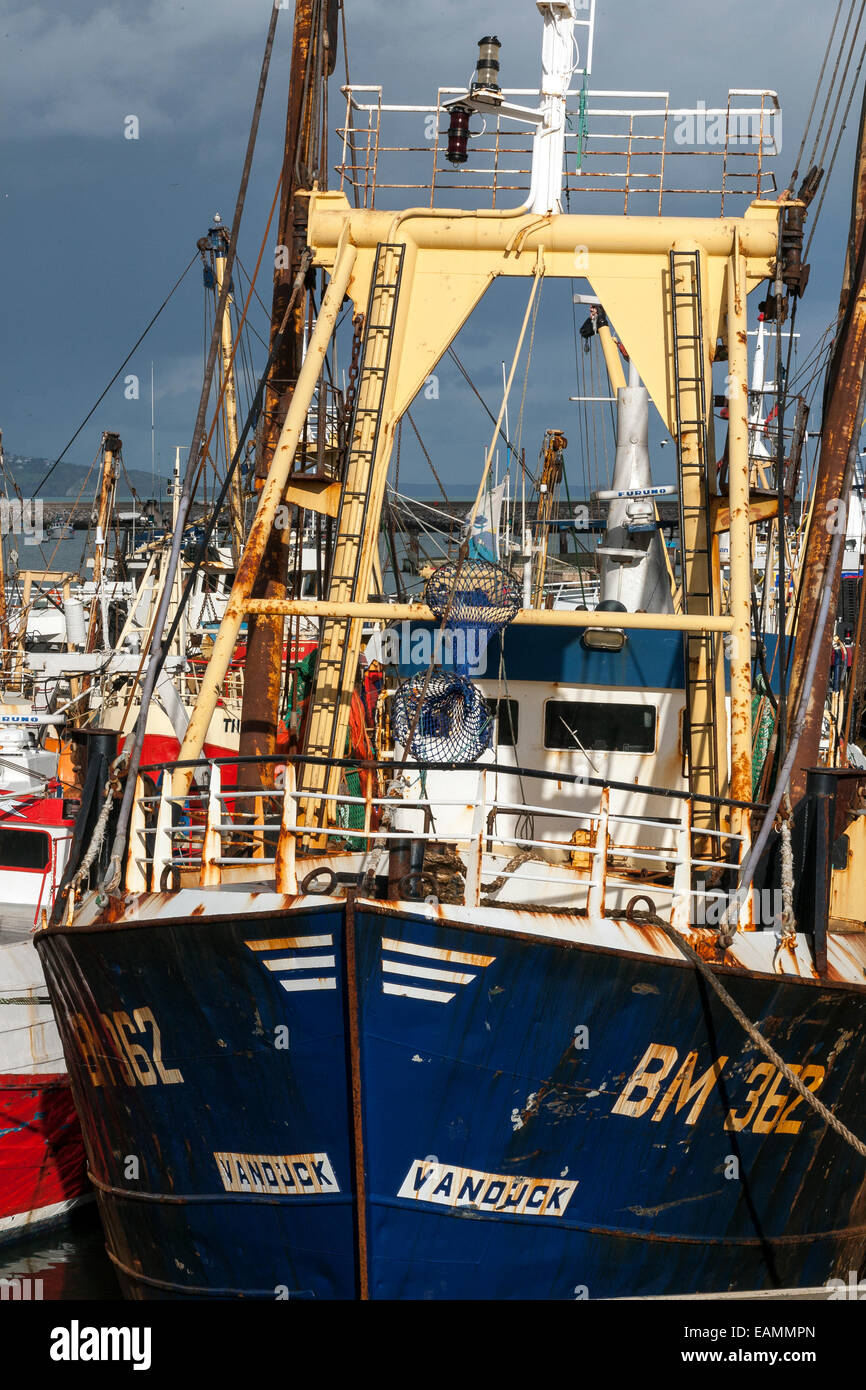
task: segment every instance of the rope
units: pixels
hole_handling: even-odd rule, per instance
[[[90,869],[98,854],[103,844],[110,814],[116,793],[114,781],[110,778],[105,787],[105,800],[96,823],[89,848],[76,873],[70,883],[68,891],[69,895],[70,907],[74,901],[74,891],[79,884],[88,878]]]
[[[469,542],[486,485],[504,414],[522,350],[528,324],[544,274],[544,262],[540,259],[534,276],[511,367],[484,467],[476,498],[467,518],[465,537],[460,548],[450,592],[443,608],[439,631],[444,631],[448,623],[464,563],[468,555]],[[412,745],[422,712],[435,665],[435,655],[432,656],[414,706],[414,716],[409,727],[400,766],[401,772],[409,758]]]
[[[537,321],[541,300],[541,290],[543,286],[543,270],[537,278],[539,292],[533,307],[532,320],[524,374],[523,386],[517,424],[517,445],[518,451],[522,451],[523,428],[524,415],[529,376],[531,368]],[[540,481],[540,472],[538,479],[532,477],[533,484],[537,485]]]
[[[491,905],[502,906],[492,898],[506,883],[519,867],[532,858],[533,854],[532,849],[519,849],[507,863],[499,875],[488,883],[482,883],[482,889],[487,895],[487,901],[481,905]]]
[[[635,919],[659,927],[683,955],[693,964],[721,1001],[759,1049],[777,1068],[796,1092],[842,1139],[862,1157],[866,1159],[866,1145],[850,1130],[806,1087],[797,1074],[783,1060],[754,1024],[750,1021],[736,1002],[691,945],[673,928],[656,914],[635,914]]]
[[[796,921],[793,908],[794,876],[794,862],[790,819],[791,813],[790,794],[786,791],[783,806],[781,825],[781,887],[783,902],[783,908],[781,920],[781,945],[794,946],[796,942]]]
[[[50,1005],[51,1001],[49,997],[16,996],[0,996],[0,1006],[5,1005]]]

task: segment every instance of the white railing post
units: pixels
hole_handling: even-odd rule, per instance
[[[296,786],[294,765],[288,762],[285,769],[285,780],[280,832],[276,851],[275,868],[275,885],[277,893],[295,896],[298,892],[296,865]]]
[[[142,799],[145,794],[144,782],[139,775],[136,779],[135,793],[130,821],[129,846],[125,884],[126,892],[133,894],[141,894],[147,892],[147,866],[145,862],[147,854],[146,827],[146,814]]]
[[[221,833],[219,828],[223,815],[223,809],[221,795],[221,773],[218,763],[211,764],[208,804],[203,841],[200,880],[201,887],[218,887],[222,881],[222,869],[218,861],[221,854]]]
[[[671,925],[677,930],[684,934],[688,932],[693,920],[692,874],[691,851],[692,825],[692,801],[687,798],[684,802],[679,824],[676,834],[676,859],[671,910]]]
[[[163,877],[165,869],[172,867],[173,851],[172,828],[173,824],[172,805],[172,778],[170,772],[163,772],[156,828],[154,835],[154,846],[151,885],[154,892],[164,891]]]
[[[467,854],[467,869],[465,881],[464,898],[465,905],[475,907],[480,905],[481,889],[481,873],[486,824],[486,771],[482,770],[479,774],[476,799],[474,806],[473,817]]]
[[[740,930],[750,931],[755,929],[754,899],[754,888],[751,881],[746,890],[742,892],[738,906],[738,926]],[[738,865],[741,870],[747,858],[751,847],[751,838],[749,832],[750,821],[747,816],[743,821],[742,826]]]
[[[588,892],[587,911],[591,918],[604,917],[605,905],[608,849],[609,845],[609,789],[604,787],[601,793],[598,826],[592,857],[591,880]]]

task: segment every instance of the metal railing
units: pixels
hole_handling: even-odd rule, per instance
[[[771,162],[781,151],[781,110],[774,90],[731,90],[723,107],[672,107],[668,92],[572,91],[565,141],[565,203],[577,212],[585,195],[595,195],[593,210],[661,214],[665,198],[701,195],[718,197],[721,216],[730,201],[775,197],[777,190]],[[446,161],[448,104],[463,93],[463,88],[439,88],[435,105],[385,104],[382,86],[343,86],[347,104],[343,124],[337,128],[341,153],[336,169],[341,188],[360,209],[396,206],[395,192],[419,194],[412,202],[432,207],[462,205],[454,194],[462,195],[468,206],[508,209],[521,201],[513,195],[529,190],[533,129],[491,109],[489,113],[473,116],[469,161],[458,168]],[[530,107],[539,101],[539,93],[532,89],[508,89],[503,95]],[[595,207],[599,199],[607,199],[610,207]]]
[[[168,775],[159,790],[148,788],[145,768],[139,775],[130,834],[126,889],[136,893],[236,882],[296,896],[320,870],[354,883],[380,876],[375,862],[410,841],[431,849],[448,847],[459,884],[459,898],[467,907],[553,907],[600,918],[640,900],[682,930],[706,914],[695,905],[728,896],[749,847],[748,832],[692,830],[692,796],[662,789],[629,787],[630,792],[672,797],[681,803],[677,815],[666,817],[611,811],[610,795],[619,785],[543,772],[527,775],[562,786],[564,780],[597,793],[592,809],[505,799],[495,791],[497,776],[519,777],[525,770],[493,764],[455,770],[476,777],[473,797],[416,794],[393,773],[419,771],[420,765],[378,765],[382,792],[369,775],[361,795],[317,793],[317,800],[333,808],[325,826],[306,826],[299,812],[306,797],[297,785],[294,759],[280,765],[281,787],[251,789],[223,785],[224,760],[197,764],[206,783],[184,798],[174,797]],[[435,876],[420,868],[396,896],[435,897]],[[749,893],[737,907],[740,924],[752,925],[752,899]],[[452,811],[461,814],[465,824],[456,832],[441,828]],[[718,843],[719,854],[696,853],[696,846]],[[558,822],[551,835],[535,824],[546,819]],[[354,768],[359,765],[336,759],[327,761]],[[528,818],[532,828],[520,833]]]

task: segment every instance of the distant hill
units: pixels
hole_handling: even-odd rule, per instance
[[[31,496],[50,468],[53,460],[38,457],[17,455],[7,451],[4,455],[6,469],[14,478],[24,498]],[[39,494],[45,501],[64,499],[75,500],[89,471],[84,467],[64,460],[56,468]],[[150,471],[126,468],[126,473],[132,486],[143,502],[153,497],[153,485]],[[95,467],[81,501],[85,502],[93,498],[97,481],[97,473]],[[120,498],[131,499],[131,493],[122,471],[117,484],[117,493]],[[159,500],[165,499],[168,478],[158,477],[156,481],[156,493]]]

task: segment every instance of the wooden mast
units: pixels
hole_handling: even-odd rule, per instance
[[[279,220],[272,309],[272,341],[281,324],[306,246],[308,194],[319,172],[317,114],[320,79],[332,70],[336,47],[337,0],[296,0]],[[255,616],[249,621],[239,753],[243,756],[270,756],[275,752],[282,688],[284,616]],[[256,486],[260,489],[269,469],[302,363],[307,298],[304,292],[298,298],[271,373],[257,455]],[[291,528],[273,529],[265,547],[253,597],[260,599],[286,599],[289,572]],[[240,766],[239,780],[249,788],[273,784],[273,767]],[[297,512],[296,525],[302,527],[302,512]],[[331,39],[326,47],[322,40],[325,34]]]
[[[121,453],[122,445],[119,435],[113,432],[104,432],[102,440],[103,455],[100,482],[100,491],[97,509],[93,575],[94,595],[90,616],[85,651],[92,652],[97,649],[97,632],[101,633],[103,647],[109,646],[109,634],[105,629],[105,616],[101,604],[103,583],[108,543],[108,533],[117,477],[116,460]]]
[[[791,778],[791,798],[794,803],[805,793],[807,769],[817,766],[830,671],[844,551],[840,549],[832,574],[830,568],[834,535],[840,526],[845,531],[852,478],[851,451],[859,415],[858,408],[866,370],[866,142],[866,96],[861,116],[851,229],[835,349],[828,373],[820,458],[809,527],[801,567],[799,614],[790,686],[792,704],[799,700],[812,642],[820,642],[815,678],[805,696],[807,702],[804,725]],[[821,595],[827,583],[832,583],[832,597],[823,633],[816,630]]]
[[[238,447],[237,399],[232,339],[231,308],[234,301],[231,291],[226,300],[221,327],[221,358],[224,387],[223,411],[227,467]],[[237,468],[231,481],[229,496],[233,564],[238,563],[243,550],[244,538],[244,513],[241,469]],[[218,306],[223,286],[228,240],[228,230],[219,225],[214,236],[212,228],[214,284],[215,299]]]

